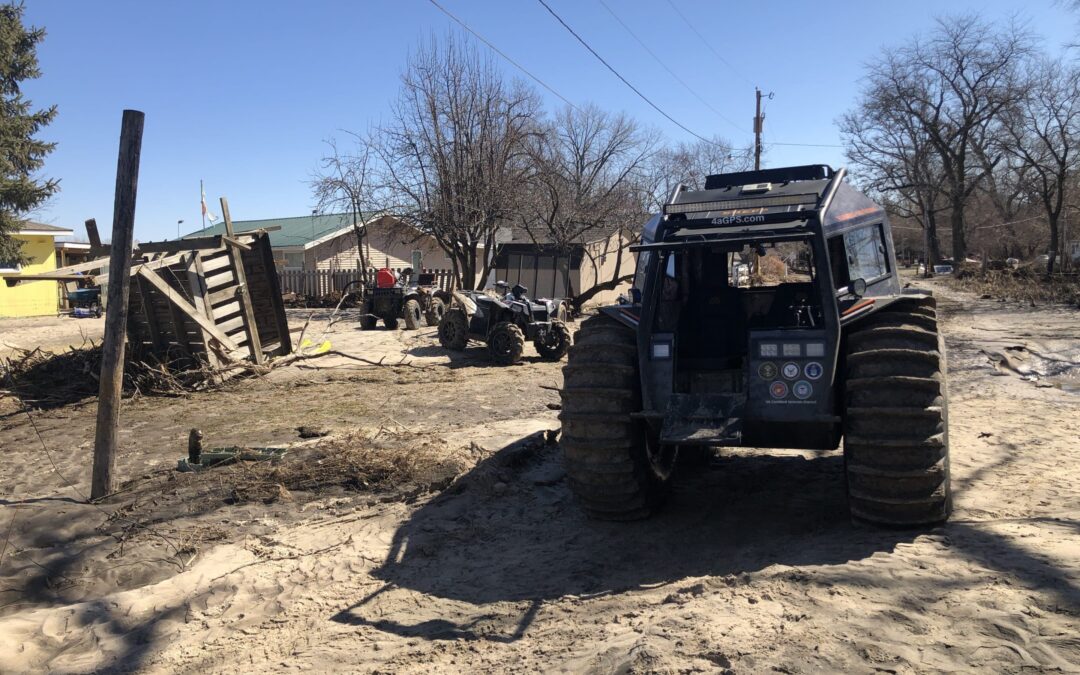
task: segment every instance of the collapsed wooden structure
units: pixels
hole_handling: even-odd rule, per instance
[[[215,368],[247,358],[260,365],[272,356],[289,354],[292,348],[285,310],[268,234],[261,230],[235,234],[228,219],[226,235],[139,244],[131,266],[127,336],[132,355],[152,354],[165,363],[186,358],[194,362],[202,361]],[[33,281],[88,282],[98,285],[108,283],[108,258],[102,258],[40,274],[0,274],[8,284]]]
[[[245,357],[260,365],[270,356],[289,354],[292,348],[282,297],[268,236],[264,231],[139,245],[138,254],[150,258],[132,267],[127,330],[129,344],[133,350],[161,355],[178,353],[206,360],[213,367]]]

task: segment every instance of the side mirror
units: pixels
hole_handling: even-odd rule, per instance
[[[859,278],[852,281],[849,287],[852,294],[857,297],[862,297],[866,291],[866,283],[864,279]]]

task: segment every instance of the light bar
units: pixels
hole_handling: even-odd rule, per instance
[[[766,208],[779,206],[802,205],[811,206],[817,203],[817,195],[811,194],[799,194],[782,196],[751,199],[736,199],[715,201],[682,203],[665,205],[664,210],[665,214],[691,213],[749,208]]]

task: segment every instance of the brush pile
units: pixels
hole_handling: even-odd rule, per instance
[[[1073,275],[1055,275],[1049,278],[1029,267],[1024,267],[1014,270],[979,270],[978,268],[965,266],[957,274],[953,282],[963,290],[977,294],[984,298],[1015,302],[1023,302],[1033,306],[1045,304],[1063,304],[1080,308],[1080,277]]]

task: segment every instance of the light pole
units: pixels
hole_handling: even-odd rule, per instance
[[[184,223],[184,219],[179,219],[177,222],[177,239],[178,241],[181,237],[181,228],[180,226]]]

